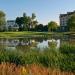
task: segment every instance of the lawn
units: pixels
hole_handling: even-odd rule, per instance
[[[11,37],[17,37],[30,36],[34,36],[32,35],[36,36],[47,35],[49,35],[53,33],[45,32],[32,32],[28,31],[30,32],[27,31],[25,32],[0,32],[0,37],[8,38],[6,37],[10,38]]]
[[[60,35],[58,36],[73,34],[71,35],[75,35],[75,32],[34,32],[28,31],[25,31],[21,32],[0,32],[0,38],[4,37],[3,38],[18,37],[22,37],[29,36],[35,36],[33,37],[38,36],[36,37],[47,35],[53,35],[51,34],[56,35]]]

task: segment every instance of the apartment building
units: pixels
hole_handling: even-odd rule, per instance
[[[60,29],[63,33],[63,31],[68,31],[68,27],[67,22],[70,17],[74,14],[75,14],[75,11],[71,12],[67,12],[66,14],[60,14],[60,18],[59,16],[60,20]]]

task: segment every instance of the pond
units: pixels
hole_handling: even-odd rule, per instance
[[[70,35],[64,35],[66,36],[58,37],[54,37],[50,36],[44,37],[22,37],[18,38],[20,37],[12,38],[0,38],[0,49],[13,50],[28,50],[32,49],[37,48],[40,50],[42,50],[46,48],[50,48],[54,45],[56,48],[60,48],[60,45],[61,47],[63,43],[66,43],[75,45],[75,38],[73,37],[68,36]]]

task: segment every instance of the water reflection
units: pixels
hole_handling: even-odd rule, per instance
[[[37,48],[41,49],[54,47],[59,48],[60,48],[60,46],[64,43],[74,44],[73,45],[75,44],[75,39],[68,36],[64,36],[59,38],[54,37],[52,38],[48,37],[42,38],[43,37],[35,38],[26,38],[28,37],[20,38],[14,38],[10,39],[6,38],[0,38],[0,49],[14,50],[24,50],[22,51],[26,50],[30,50],[31,48],[34,49],[32,48]]]
[[[60,46],[60,39],[57,40],[53,39],[47,39],[49,40],[44,40],[40,43],[37,44],[38,49],[39,48],[43,48],[41,49],[46,48],[52,48],[50,47],[55,46],[57,48],[61,47]]]

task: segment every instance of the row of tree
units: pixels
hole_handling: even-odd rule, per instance
[[[40,31],[38,32],[47,31],[56,31],[56,30],[58,26],[56,22],[52,21],[48,23],[48,25],[39,24],[36,18],[36,17],[35,13],[32,13],[32,16],[27,16],[26,13],[25,14],[24,12],[22,17],[17,17],[15,21],[15,22],[18,26],[19,27],[18,31]],[[4,30],[2,28],[6,25],[6,20],[5,16],[6,16],[4,12],[2,11],[0,11],[0,31]],[[8,30],[13,30],[9,27],[10,29]],[[4,29],[5,32],[5,27]]]
[[[47,26],[46,24],[45,26],[42,24],[38,24],[38,20],[37,22],[36,17],[35,12],[34,14],[33,12],[31,17],[26,15],[26,12],[25,14],[24,12],[23,17],[18,17],[16,18],[16,22],[19,26],[19,31],[40,31],[38,32],[47,31],[56,31],[58,27],[57,23],[53,21],[49,22]]]
[[[26,15],[26,12],[25,14],[24,12],[23,17],[17,17],[16,19],[16,23],[17,23],[19,27],[19,31],[29,31],[31,27],[32,28],[36,28],[35,27],[38,23],[36,19],[36,16],[33,12],[31,17]]]
[[[50,21],[47,25],[39,24],[39,22],[37,21],[35,13],[31,13],[33,14],[31,16],[27,16],[26,13],[25,14],[24,12],[22,17],[17,17],[15,21],[15,22],[18,26],[18,28],[19,26],[18,31],[37,31],[42,32],[43,31],[47,31],[51,32],[58,31],[60,28],[56,22],[52,21]],[[67,23],[68,25],[68,29],[71,30],[75,30],[75,14],[73,15],[72,15],[70,19],[69,19]],[[2,29],[6,24],[6,20],[5,16],[6,16],[4,12],[2,11],[0,11],[0,31],[2,31]],[[4,30],[5,30],[5,29],[4,28]]]

